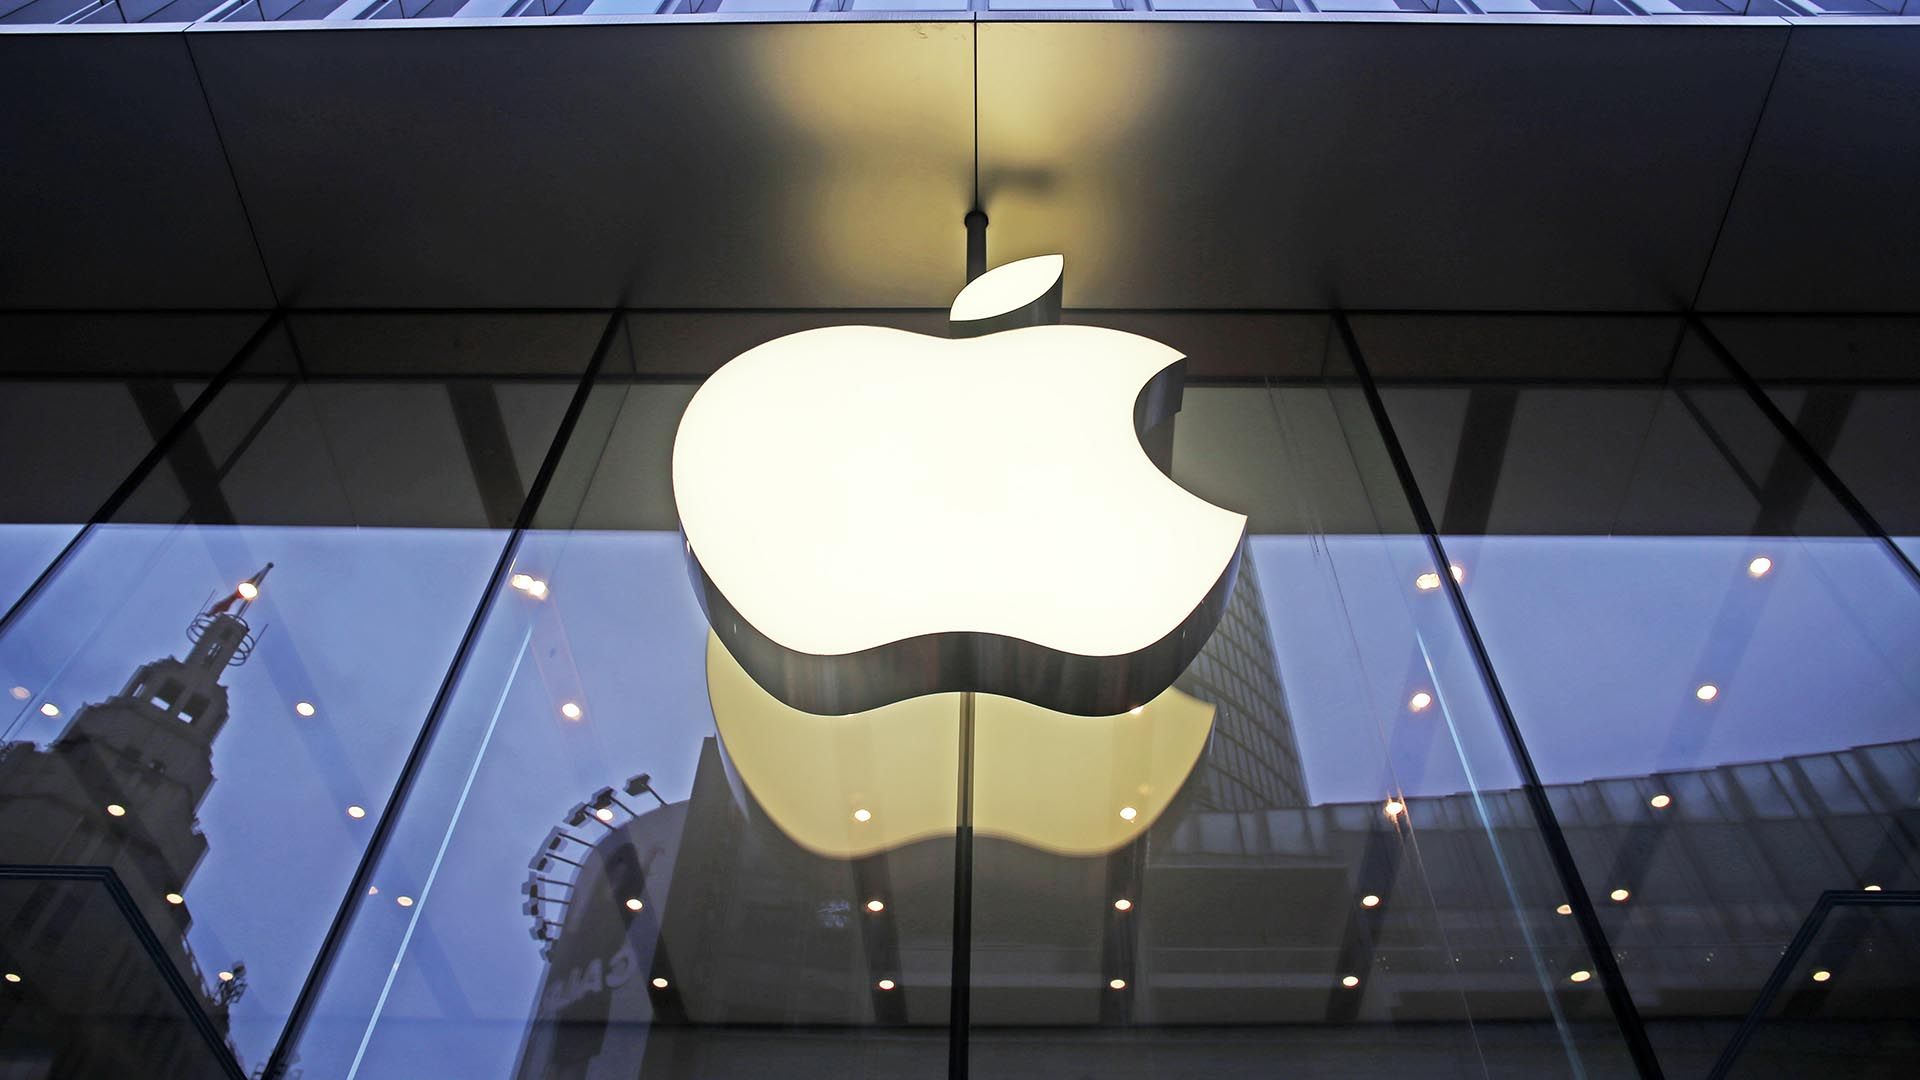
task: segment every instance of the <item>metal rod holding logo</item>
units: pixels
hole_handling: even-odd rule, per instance
[[[972,890],[976,692],[968,691],[960,695],[955,838],[954,888],[950,999],[949,1080],[961,1080],[967,1076],[967,1058],[970,992],[971,920]]]

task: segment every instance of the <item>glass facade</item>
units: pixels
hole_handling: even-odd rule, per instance
[[[746,1076],[1907,1075],[1920,1029],[1914,912],[1920,901],[1920,509],[1912,480],[1920,319],[1857,317],[1067,311],[1066,320],[1150,335],[1190,357],[1181,410],[1142,444],[1181,486],[1249,519],[1241,566],[1218,626],[1169,692],[1139,715],[1065,724],[955,693],[839,718],[795,712],[760,691],[713,635],[690,578],[670,479],[674,429],[701,381],[741,350],[785,334],[857,321],[945,337],[943,311],[8,314],[0,507],[0,680],[10,710],[0,761],[0,1060],[26,1077],[589,1078]]]

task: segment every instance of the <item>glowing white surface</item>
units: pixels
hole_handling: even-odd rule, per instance
[[[969,282],[956,297],[950,311],[950,320],[957,322],[968,322],[991,318],[1027,306],[1047,293],[1062,276],[1064,269],[1064,256],[1055,254],[1032,257],[1001,265]]]
[[[673,484],[681,525],[701,568],[744,619],[785,649],[836,656],[923,635],[970,631],[1001,635],[1084,656],[1117,656],[1142,651],[1181,625],[1219,580],[1241,540],[1246,518],[1205,502],[1172,482],[1145,456],[1132,422],[1139,389],[1181,355],[1150,339],[1096,326],[1039,326],[953,341],[878,327],[848,326],[800,332],[754,348],[722,367],[696,394],[680,422],[673,457]]]

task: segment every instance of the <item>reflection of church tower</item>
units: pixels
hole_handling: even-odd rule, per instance
[[[1221,623],[1175,686],[1217,707],[1214,728],[1207,751],[1186,789],[1195,809],[1236,811],[1307,805],[1299,752],[1282,686],[1260,586],[1250,553],[1245,553]]]
[[[185,940],[191,920],[183,894],[207,848],[196,814],[214,782],[213,745],[228,719],[228,690],[220,681],[225,669],[245,662],[257,640],[244,616],[270,569],[272,564],[196,616],[187,629],[192,646],[184,659],[164,658],[142,665],[116,695],[81,708],[44,750],[27,740],[0,746],[0,861],[19,866],[110,867],[217,1029],[224,1033],[228,1007],[245,988],[244,969],[237,964],[213,981],[201,974]],[[11,959],[34,974],[31,994],[20,984],[30,1008],[4,1016],[9,1044],[22,1037],[52,1056],[58,1076],[170,1075],[161,1063],[176,1058],[184,1076],[207,1051],[184,1025],[146,1047],[138,1063],[118,1059],[131,1050],[126,1039],[87,1038],[70,1020],[91,1002],[111,1000],[151,958],[135,947],[132,931],[108,941],[75,927],[99,886],[46,882],[28,890],[0,892],[0,919]],[[178,1004],[157,1001],[131,1004],[132,1014],[164,1015]]]

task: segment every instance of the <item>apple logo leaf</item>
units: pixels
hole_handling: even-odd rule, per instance
[[[1031,323],[1058,316],[1062,259],[1050,256],[1007,265],[980,277],[955,301],[952,339],[871,326],[827,326],[767,341],[724,364],[695,392],[675,433],[671,479],[692,582],[712,628],[747,673],[778,701],[810,714],[846,715],[933,693],[979,691],[1078,716],[1111,717],[1147,703],[1169,688],[1219,624],[1242,554],[1247,519],[1182,489],[1150,459],[1141,438],[1180,408],[1185,358],[1161,342],[1106,327]]]
[[[1064,256],[1052,254],[1018,260],[987,271],[966,285],[956,297],[950,311],[950,333],[956,337],[971,337],[1018,327],[1042,325],[1059,322],[1063,292]]]

